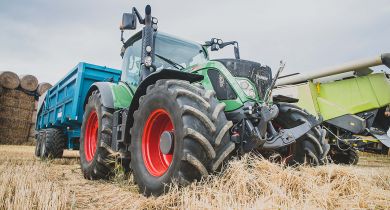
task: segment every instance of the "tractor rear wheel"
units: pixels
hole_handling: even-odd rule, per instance
[[[165,192],[170,183],[175,181],[181,185],[186,185],[195,180],[199,180],[220,168],[223,162],[235,148],[235,144],[229,140],[229,130],[232,125],[232,121],[227,121],[224,111],[224,104],[218,102],[214,95],[214,91],[205,90],[199,86],[195,86],[186,81],[178,80],[160,80],[154,85],[149,86],[146,94],[140,98],[139,108],[134,114],[135,123],[131,131],[131,164],[135,179],[141,193],[145,195],[159,195]]]
[[[42,136],[40,140],[41,147],[40,148],[40,157],[43,158],[61,158],[63,154],[63,152],[66,146],[66,141],[67,141],[66,137],[63,132],[59,129],[53,128],[49,128],[44,130]]]
[[[317,126],[312,128],[309,132],[304,135],[296,140],[296,142],[285,148],[283,148],[282,156],[284,156],[285,161],[288,165],[301,164],[306,164],[314,166],[326,164],[328,162],[327,155],[329,151],[330,146],[325,138],[327,132],[319,126]],[[279,109],[280,111],[278,116],[275,121],[279,125],[283,128],[291,128],[299,125],[306,122],[311,122],[307,119],[312,116],[308,113],[297,106],[291,104],[285,103],[279,103]]]
[[[83,121],[81,129],[80,142],[80,159],[81,169],[85,178],[93,180],[96,179],[107,179],[111,175],[114,161],[110,158],[109,145],[111,145],[112,131],[112,126],[113,120],[112,116],[113,110],[104,107],[101,101],[101,93],[97,90],[91,94],[85,107],[85,112],[83,117]]]

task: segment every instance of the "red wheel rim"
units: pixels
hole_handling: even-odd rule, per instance
[[[93,110],[88,117],[85,134],[84,139],[84,151],[86,159],[89,162],[93,160],[96,151],[98,134],[98,118],[97,114],[95,110]]]
[[[171,119],[168,113],[163,109],[157,109],[150,114],[145,124],[142,139],[142,154],[144,162],[146,168],[150,174],[157,177],[163,175],[168,169],[172,161],[173,154],[173,150],[168,154],[163,154],[160,148],[160,137],[164,131],[173,132],[174,130],[173,124]]]

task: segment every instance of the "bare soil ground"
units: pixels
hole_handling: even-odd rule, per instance
[[[390,209],[390,156],[363,154],[358,166],[345,166],[331,165],[313,168],[307,167],[290,168],[251,156],[247,156],[239,160],[234,160],[230,162],[223,174],[212,176],[205,180],[180,189],[174,187],[169,194],[156,198],[147,198],[139,194],[136,185],[132,182],[132,177],[124,178],[123,173],[118,172],[116,177],[108,181],[95,181],[85,180],[81,174],[77,151],[65,151],[65,158],[53,160],[42,161],[34,157],[34,146],[8,146],[2,145],[0,149],[0,209]]]

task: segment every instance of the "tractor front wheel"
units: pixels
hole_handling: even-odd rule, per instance
[[[327,157],[330,147],[330,146],[325,138],[327,132],[319,126],[315,126],[308,132],[301,137],[296,140],[296,142],[284,148],[281,148],[282,152],[281,153],[285,161],[289,165],[302,164],[306,164],[314,166],[326,164],[328,161]],[[315,116],[309,116],[311,115],[297,106],[291,104],[285,103],[278,104],[280,112],[276,119],[276,123],[283,128],[291,128],[297,126],[306,122],[310,122],[309,118],[313,118]]]
[[[353,147],[351,145],[347,145],[347,144],[340,141],[339,140],[338,144],[332,144],[331,147],[329,154],[330,157],[333,162],[333,163],[338,164],[352,165],[356,165],[358,163],[359,159],[358,151]]]
[[[194,180],[199,180],[221,167],[222,163],[235,148],[235,144],[230,141],[228,132],[233,123],[227,120],[224,113],[224,104],[218,102],[214,95],[215,91],[207,91],[202,88],[180,80],[160,80],[154,85],[148,87],[146,95],[140,98],[139,108],[134,114],[134,125],[131,131],[131,167],[140,191],[146,195],[159,195],[165,192],[171,183],[175,181],[181,185],[185,185]]]

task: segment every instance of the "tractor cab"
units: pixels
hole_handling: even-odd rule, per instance
[[[152,67],[155,72],[161,71],[163,69],[167,69],[184,71],[189,67],[198,64],[202,64],[208,62],[208,54],[206,49],[198,43],[186,40],[161,32],[156,32],[153,36],[154,44],[153,48],[154,52],[151,56],[153,62]],[[125,43],[121,54],[123,58],[122,71],[122,80],[126,82],[131,86],[136,87],[139,85],[141,78],[142,58],[142,33],[138,32]]]

